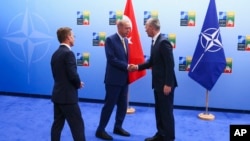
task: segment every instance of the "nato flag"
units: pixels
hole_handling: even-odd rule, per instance
[[[210,0],[205,19],[203,25],[196,47],[192,60],[189,73],[188,75],[194,80],[205,88],[210,91],[213,87],[220,76],[223,73],[226,66],[226,61],[223,47],[220,32],[218,20],[216,7],[215,0]]]

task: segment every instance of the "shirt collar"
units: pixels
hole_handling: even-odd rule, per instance
[[[123,37],[117,32],[118,35],[121,40],[123,40],[125,38]]]
[[[152,43],[154,44],[160,34],[160,32],[159,32],[151,39],[155,42]]]
[[[69,48],[70,51],[71,49],[71,48],[68,44],[64,43],[59,44],[61,45],[65,45],[68,49]]]

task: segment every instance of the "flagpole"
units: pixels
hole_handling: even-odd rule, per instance
[[[209,97],[208,99],[209,94],[207,89],[206,92],[206,108],[205,113],[201,113],[197,116],[201,119],[206,120],[214,120],[215,116],[213,114],[209,113],[208,112],[208,101]]]
[[[135,113],[135,109],[134,108],[129,106],[129,94],[128,92],[127,101],[127,114],[131,114]]]
[[[127,1],[125,7],[123,18],[126,18],[130,20],[131,22],[131,26],[134,28],[131,28],[131,32],[128,34],[127,38],[129,39],[128,46],[128,60],[129,64],[140,64],[144,62],[144,56],[141,43],[140,40],[139,33],[137,27],[136,20],[133,7],[132,0],[125,0]],[[142,70],[142,71],[129,72],[128,79],[130,84],[133,82],[146,75],[146,70]],[[127,103],[128,107],[127,108],[127,113],[130,114],[135,112],[135,109],[129,106],[129,99],[128,97]],[[128,96],[129,98],[129,93],[128,92]]]

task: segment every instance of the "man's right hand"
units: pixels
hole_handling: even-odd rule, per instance
[[[84,86],[84,82],[81,82],[80,84],[80,88],[83,88]]]
[[[129,64],[128,71],[133,72],[133,71],[137,71],[138,69],[138,65],[133,64]]]

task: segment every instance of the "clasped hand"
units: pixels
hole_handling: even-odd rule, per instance
[[[129,64],[128,71],[133,72],[138,70],[138,65],[133,64]]]

